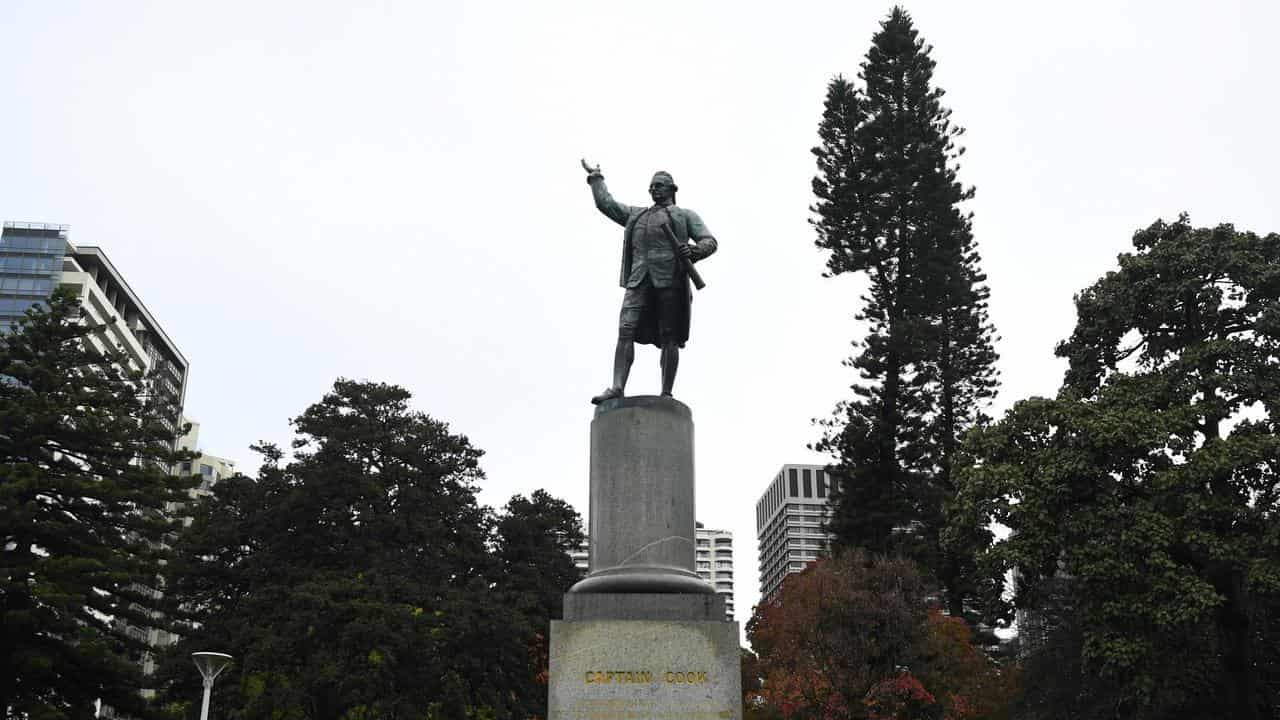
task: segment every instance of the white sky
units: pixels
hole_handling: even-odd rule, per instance
[[[483,502],[494,505],[542,486],[586,511],[589,398],[608,384],[621,290],[616,285],[622,230],[594,210],[578,157],[600,163],[619,200],[642,205],[651,172],[666,168],[680,185],[679,203],[700,213],[720,242],[720,252],[699,267],[710,285],[695,298],[691,341],[683,356],[675,393],[695,411],[700,520],[736,532],[737,617],[744,622],[758,597],[753,504],[781,463],[824,461],[804,448],[854,377],[840,362],[857,336],[858,281],[827,279],[807,221],[816,131],[826,84],[836,72],[853,76],[891,2],[810,2],[782,12],[779,3],[645,2],[359,3],[14,2],[0,3],[0,219],[70,223],[72,242],[102,247],[192,363],[186,413],[201,422],[201,447],[254,470],[251,441],[290,439],[287,422],[342,376],[399,383],[414,392],[416,407],[446,421],[486,451]],[[1026,395],[1054,393],[1063,369],[1051,349],[1073,329],[1072,295],[1111,268],[1136,228],[1187,209],[1199,226],[1227,222],[1259,232],[1280,231],[1279,3],[1157,2],[994,3],[916,2],[907,6],[938,62],[935,78],[966,134],[962,181],[977,186],[975,229],[989,279],[1004,382],[997,410]],[[641,347],[629,392],[657,392],[657,352]]]

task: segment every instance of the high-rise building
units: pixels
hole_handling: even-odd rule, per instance
[[[727,530],[706,528],[699,522],[696,527],[695,569],[699,577],[712,585],[717,593],[725,597],[726,621],[733,621],[734,615],[733,550],[733,533]]]
[[[170,395],[176,407],[175,415],[166,419],[176,434],[186,387],[188,362],[100,248],[91,246],[76,246],[68,241],[69,226],[38,223],[5,222],[0,233],[0,333],[5,332],[30,307],[48,298],[56,287],[70,287],[78,296],[87,321],[102,327],[101,331],[88,338],[98,350],[120,350],[130,368],[149,372],[156,381],[156,390]]]
[[[188,426],[188,432],[178,439],[178,449],[195,453],[196,457],[191,460],[180,463],[176,474],[186,476],[197,474],[201,477],[199,485],[189,490],[188,493],[192,500],[211,495],[213,486],[220,480],[234,475],[236,470],[234,461],[229,460],[206,453],[199,448],[199,423],[183,416],[183,423]],[[189,526],[192,518],[184,517],[184,525]]]
[[[0,332],[4,331],[33,304],[48,297],[57,285],[68,250],[67,227],[63,225],[6,222],[0,232]]]
[[[699,577],[712,585],[718,594],[725,595],[726,620],[732,621],[734,616],[733,548],[733,536],[731,531],[705,528],[699,521],[696,525],[695,569]],[[569,553],[576,566],[585,573],[589,570],[589,541],[584,541],[579,547]]]
[[[826,473],[824,465],[787,464],[782,466],[758,501],[756,507],[756,523],[759,553],[759,571],[761,599],[767,601],[775,597],[787,574],[798,572],[826,551],[831,535],[826,531],[826,524],[831,512],[830,496],[835,480]]]
[[[569,554],[575,565],[584,575],[589,571],[589,541],[585,539],[580,545],[569,553]]]

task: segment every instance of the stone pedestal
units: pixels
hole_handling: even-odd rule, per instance
[[[687,621],[712,621],[723,622],[725,617],[725,598],[718,594],[662,593],[569,593],[564,596],[563,617],[565,621],[622,620]]]
[[[591,573],[569,591],[573,593],[714,593],[714,589],[698,577],[694,569],[695,547],[694,484],[694,433],[691,412],[686,405],[669,397],[637,396],[606,401],[598,405],[591,425],[589,534]]]
[[[725,601],[694,572],[695,542],[693,423],[688,406],[669,398],[643,396],[607,401],[598,406],[591,427],[590,492],[590,573],[564,596],[564,620],[551,622],[548,720],[741,720],[742,714],[738,623],[724,621]]]
[[[549,720],[742,720],[740,657],[737,622],[689,621],[596,620],[577,622],[555,621],[551,624],[550,647]]]

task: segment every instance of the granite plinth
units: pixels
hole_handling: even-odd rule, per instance
[[[551,622],[548,720],[742,720],[742,706],[738,625],[732,622],[601,620],[576,622],[558,621]]]
[[[563,615],[565,621],[610,620],[705,621],[723,621],[725,617],[725,597],[718,594],[648,593],[605,594],[600,593],[569,593],[564,596]]]
[[[695,573],[694,440],[692,413],[686,405],[669,397],[637,396],[608,400],[597,406],[591,426],[590,469],[590,575],[570,589],[570,593],[666,593],[713,594],[715,590]]]

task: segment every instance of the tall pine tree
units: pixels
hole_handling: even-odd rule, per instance
[[[152,593],[164,548],[161,542],[170,526],[162,514],[167,503],[185,499],[186,482],[164,472],[180,456],[172,450],[175,433],[164,423],[176,414],[170,398],[117,354],[97,352],[88,339],[105,328],[82,320],[78,299],[68,292],[58,290],[45,307],[31,311],[0,339],[0,718],[93,718],[98,701],[137,718],[150,713],[139,692],[145,685],[137,659],[148,648],[133,628],[158,626],[157,601]]]
[[[941,105],[942,90],[931,86],[934,63],[905,10],[896,7],[875,35],[859,76],[865,86],[860,90],[839,75],[830,83],[819,131],[821,145],[813,150],[820,174],[813,180],[816,245],[828,252],[828,274],[866,273],[870,285],[857,318],[867,323],[869,331],[848,363],[860,373],[853,400],[839,404],[817,448],[835,455],[832,471],[840,479],[831,526],[839,545],[905,553],[915,558],[943,587],[949,611],[960,615],[973,600],[996,591],[972,572],[971,545],[985,543],[985,529],[975,528],[943,538],[946,509],[954,493],[953,475],[961,435],[983,419],[982,409],[996,391],[992,329],[987,316],[987,292],[969,216],[959,208],[974,192],[958,183],[956,138],[964,131],[950,123],[950,111]]]

